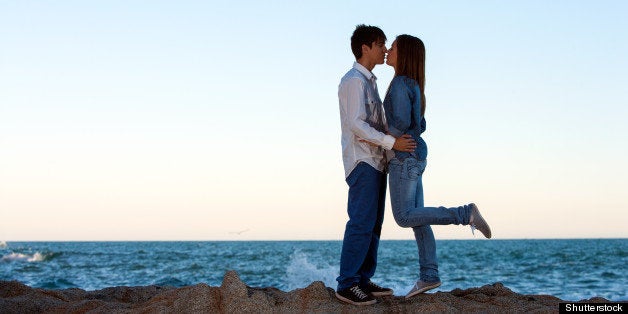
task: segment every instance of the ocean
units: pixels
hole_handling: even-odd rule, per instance
[[[286,291],[305,287],[314,281],[323,281],[327,287],[336,288],[341,241],[207,241],[197,242],[0,242],[0,280],[16,280],[33,287],[53,289],[80,288],[86,290],[96,290],[114,286],[137,286],[156,285],[181,286],[205,283],[219,287],[226,271],[235,269],[246,284],[253,287],[274,287]],[[614,301],[628,301],[628,239],[563,239],[557,240],[437,240],[440,275],[443,285],[434,291],[448,291],[458,288],[464,289],[499,282],[516,292],[524,294],[550,294],[565,300],[576,301],[597,296]],[[372,281],[395,289],[395,295],[404,295],[411,287],[418,276],[418,254],[413,240],[385,240],[380,242],[378,269]]]

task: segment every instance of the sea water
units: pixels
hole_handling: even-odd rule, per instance
[[[274,287],[286,291],[305,287],[314,281],[322,281],[327,286],[335,289],[342,241],[223,241],[213,242],[0,242],[0,280],[16,280],[33,287],[52,289],[78,288],[92,290],[115,286],[144,286],[148,285],[181,286],[205,283],[219,287],[226,271],[235,269],[246,284],[253,287]],[[572,239],[568,240],[437,240],[439,271],[443,285],[434,291],[448,291],[458,288],[464,289],[499,282],[516,292],[524,294],[550,294],[565,300],[576,301],[597,296],[614,301],[628,300],[628,239]],[[402,240],[385,240],[380,243],[377,272],[372,281],[395,289],[395,295],[404,295],[411,287],[418,276],[418,254],[414,241]]]

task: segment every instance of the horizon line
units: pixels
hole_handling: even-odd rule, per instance
[[[0,244],[7,244],[13,242],[94,242],[342,242],[342,239],[281,239],[242,239],[194,240],[172,240],[174,239],[166,240],[162,239],[160,240],[4,240],[0,240]],[[460,239],[448,238],[440,239],[436,239],[436,241],[501,241],[524,240],[628,240],[628,237],[602,237],[562,238],[558,237],[546,238],[541,237],[539,238],[514,238],[486,239],[482,238]],[[416,241],[413,239],[380,239],[380,241]]]

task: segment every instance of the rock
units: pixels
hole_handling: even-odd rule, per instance
[[[441,292],[421,294],[407,300],[401,296],[393,296],[380,298],[378,303],[371,306],[359,307],[342,303],[336,299],[334,290],[317,281],[304,288],[285,292],[272,287],[260,288],[249,287],[241,280],[235,271],[227,271],[220,287],[213,287],[203,284],[178,288],[154,286],[140,287],[115,287],[94,291],[85,291],[80,289],[50,290],[32,288],[16,281],[0,281],[0,313],[86,313],[283,313],[305,312],[312,313],[395,313],[418,312],[472,312],[493,313],[516,312],[553,313],[558,312],[558,303],[563,301],[556,297],[544,295],[523,295],[515,293],[500,283],[496,283],[477,288],[455,289],[450,292]],[[582,302],[610,302],[605,299],[596,297]]]
[[[177,313],[216,313],[223,312],[220,305],[222,298],[220,288],[215,287],[211,287],[205,284],[197,284],[197,285],[173,289],[158,294],[146,302],[134,304],[131,308],[132,312],[162,312],[166,313],[170,312]]]
[[[63,304],[66,302],[58,291],[35,289],[29,287],[21,283],[14,281],[7,282],[5,281],[0,281],[0,313],[26,313],[24,312],[35,313],[42,312]]]

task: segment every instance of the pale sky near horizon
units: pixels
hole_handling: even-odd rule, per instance
[[[348,40],[357,23],[381,26],[388,37],[387,47],[398,34],[407,33],[422,38],[427,47],[427,120],[428,166],[424,175],[425,203],[431,206],[456,206],[475,201],[492,228],[495,239],[628,237],[628,200],[625,196],[628,183],[628,87],[628,1],[443,1],[405,1],[386,3],[379,1],[176,1],[26,1],[0,1],[0,241],[105,240],[282,240],[341,239],[346,221],[346,185],[342,168],[337,83],[353,62]],[[412,239],[412,231],[396,226],[388,205],[382,239]],[[467,226],[436,226],[436,239],[474,239]],[[374,69],[382,97],[392,77],[392,69],[382,64]]]

